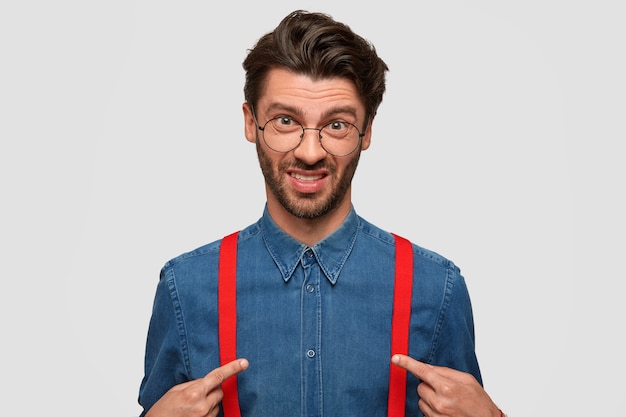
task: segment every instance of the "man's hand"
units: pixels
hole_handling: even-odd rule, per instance
[[[418,386],[417,391],[420,398],[418,405],[426,417],[500,417],[500,411],[479,383],[472,375],[449,368],[429,365],[404,355],[397,354],[392,357],[392,363],[408,371],[422,381]]]
[[[223,398],[223,393],[220,387],[224,381],[248,368],[249,364],[246,359],[237,359],[213,370],[205,376],[201,378],[174,386],[158,400],[145,416],[148,417],[213,417],[217,416],[219,409],[219,404]]]

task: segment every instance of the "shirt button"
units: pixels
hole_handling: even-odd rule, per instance
[[[315,291],[315,287],[312,285],[310,284],[306,286],[306,291],[309,293],[313,293]]]
[[[312,251],[311,250],[307,250],[306,253],[306,255],[310,258],[312,258],[314,255]]]
[[[311,349],[308,349],[306,353],[307,357],[312,358],[316,355],[315,351]]]

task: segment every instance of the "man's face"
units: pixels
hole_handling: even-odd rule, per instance
[[[268,148],[255,124],[250,107],[244,104],[245,132],[248,140],[256,143],[260,164],[266,183],[268,203],[269,207],[281,207],[296,218],[316,219],[332,212],[339,207],[348,208],[351,203],[350,192],[352,179],[357,166],[361,150],[369,148],[370,130],[368,125],[360,146],[351,154],[339,157],[328,154],[320,145],[318,130],[305,130],[304,138],[298,147],[286,153],[277,152]],[[362,129],[365,123],[365,109],[352,82],[342,78],[314,80],[304,75],[295,74],[283,69],[272,69],[268,75],[264,91],[254,111],[258,122],[262,127],[269,120],[278,116],[289,116],[307,128],[318,128],[336,120],[346,121]]]

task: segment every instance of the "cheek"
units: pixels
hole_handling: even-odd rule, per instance
[[[256,146],[258,158],[263,172],[267,175],[269,174],[273,175],[273,173],[277,168],[279,161],[273,159],[264,147],[261,140],[256,141]]]
[[[344,180],[347,181],[351,182],[357,168],[360,158],[360,151],[354,155],[355,156],[342,167],[343,172]]]

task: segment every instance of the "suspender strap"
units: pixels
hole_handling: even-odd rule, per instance
[[[236,278],[237,232],[223,238],[221,243],[218,276],[218,329],[220,356],[220,363],[223,365],[237,358],[236,349]],[[409,328],[410,322],[413,274],[413,255],[411,242],[394,234],[396,249],[396,262],[394,292],[394,302],[392,320],[392,334],[391,347],[392,353],[408,354]],[[406,394],[406,371],[391,364],[388,403],[388,417],[401,417],[405,416]],[[237,375],[228,379],[221,384],[224,395],[222,402],[222,408],[226,417],[241,417],[237,389]]]
[[[218,275],[218,330],[220,357],[220,363],[223,365],[237,358],[236,349],[236,273],[237,241],[238,231],[223,238],[221,242]],[[233,376],[222,383],[223,396],[222,405],[224,415],[228,417],[240,417],[240,411],[237,387],[237,376]]]
[[[396,260],[394,294],[394,303],[392,319],[392,330],[391,353],[408,354],[409,331],[412,300],[413,266],[413,254],[411,242],[394,234],[396,246]],[[390,368],[390,376],[388,402],[388,417],[404,417],[406,404],[406,370],[392,364]]]

